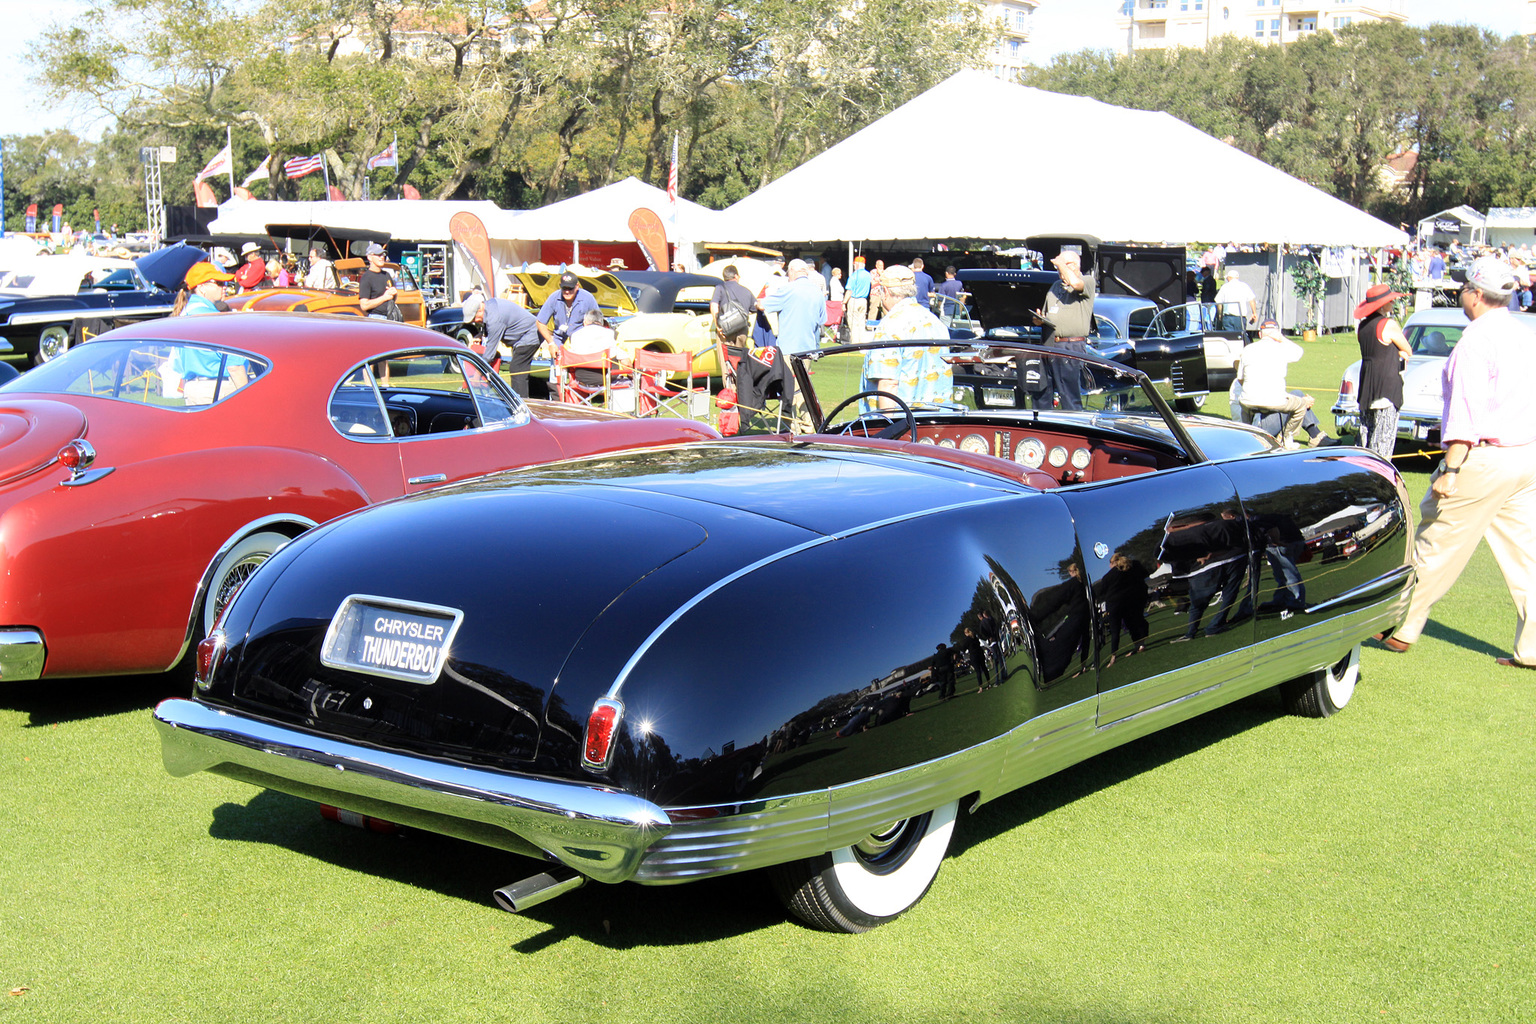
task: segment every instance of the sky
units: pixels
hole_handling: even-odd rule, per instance
[[[1035,63],[1045,63],[1056,54],[1090,48],[1123,48],[1124,38],[1114,25],[1121,0],[1042,0],[1034,16],[1030,49]],[[1489,29],[1503,37],[1521,32],[1523,16],[1528,6],[1526,0],[1482,0],[1455,2],[1451,0],[1405,0],[1404,9],[1411,24],[1466,23]]]
[[[67,20],[72,12],[85,6],[84,0],[54,0],[50,4],[31,0],[0,0],[0,23],[10,26],[0,38],[0,66],[10,67],[13,83],[0,104],[0,136],[35,133],[62,127],[88,138],[97,138],[105,126],[99,118],[50,105],[30,78],[31,70],[24,62],[25,56],[46,45],[46,29],[56,20]],[[1121,0],[1042,0],[1034,18],[1032,50],[1035,62],[1044,63],[1056,54],[1087,48],[1118,48],[1124,41],[1113,25]],[[1506,36],[1520,32],[1527,0],[1479,0],[1457,3],[1447,0],[1404,0],[1410,23],[1468,22]]]

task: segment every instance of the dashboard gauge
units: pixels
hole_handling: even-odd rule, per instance
[[[1059,446],[1055,446],[1050,449],[1048,457],[1049,463],[1052,467],[1058,468],[1062,467],[1066,464],[1068,457],[1068,453],[1065,447]]]
[[[957,446],[956,442],[950,438],[943,438],[938,443],[940,447],[952,449],[956,448]]]
[[[990,446],[986,438],[979,434],[969,434],[960,443],[961,450],[977,454],[988,454]]]
[[[937,445],[934,439],[930,437],[924,437],[919,439],[919,444],[930,445]]]
[[[1078,470],[1084,470],[1089,467],[1091,459],[1091,454],[1089,450],[1085,448],[1078,448],[1073,451],[1071,455],[1071,465]]]
[[[1025,438],[1017,447],[1014,454],[1015,461],[1030,468],[1038,468],[1043,464],[1046,451],[1044,444],[1037,438]]]

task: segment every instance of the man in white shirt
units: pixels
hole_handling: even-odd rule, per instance
[[[1313,397],[1290,394],[1286,387],[1286,376],[1289,364],[1299,360],[1305,352],[1301,347],[1283,336],[1276,320],[1266,320],[1260,327],[1257,339],[1244,348],[1237,367],[1237,379],[1241,384],[1241,401],[1245,410],[1279,411],[1286,414],[1287,418],[1281,430],[1280,440],[1287,447],[1295,447],[1294,435],[1302,426],[1306,411],[1313,406]]]
[[[1221,330],[1229,332],[1245,331],[1257,322],[1256,296],[1250,286],[1240,280],[1237,269],[1229,269],[1225,275],[1225,282],[1214,297],[1221,317]]]

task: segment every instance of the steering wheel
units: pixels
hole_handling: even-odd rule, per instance
[[[886,398],[896,403],[904,417],[904,421],[891,423],[874,436],[881,439],[898,439],[905,433],[915,442],[915,422],[912,411],[908,403],[895,394],[880,389],[872,389],[857,392],[836,405],[824,419],[823,424],[831,423],[841,411],[853,403],[865,398]],[[857,420],[850,420],[847,424],[833,432],[846,435],[853,435]],[[869,436],[866,428],[865,437]]]

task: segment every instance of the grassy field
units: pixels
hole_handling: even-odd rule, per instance
[[[175,780],[163,772],[147,709],[170,688],[159,678],[0,686],[0,1021],[247,1021],[769,1021],[1308,1022],[1510,1022],[1531,1020],[1536,1001],[1536,839],[1530,754],[1536,741],[1536,678],[1491,663],[1510,643],[1513,614],[1485,547],[1408,657],[1367,644],[1361,688],[1345,712],[1325,722],[1286,717],[1270,692],[1112,752],[989,805],[962,821],[955,846],[930,895],[900,922],[860,937],[821,934],[787,921],[760,878],[748,875],[673,888],[591,885],[517,918],[493,907],[490,890],[529,873],[526,860],[424,833],[377,835],[321,820],[314,805],[207,775]],[[1315,342],[1291,378],[1317,395],[1323,416],[1354,346],[1350,339]],[[1407,466],[1415,498],[1426,487],[1422,461]]]

